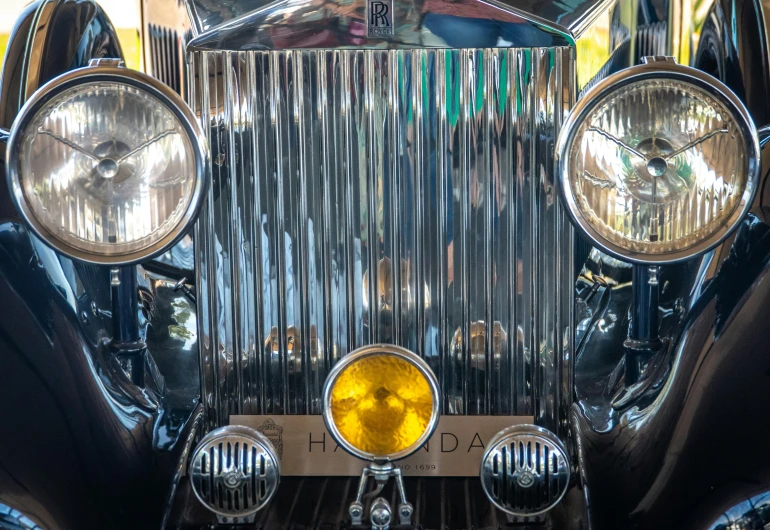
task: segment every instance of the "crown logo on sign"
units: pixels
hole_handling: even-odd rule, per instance
[[[267,418],[257,429],[269,439],[278,455],[279,460],[282,460],[283,452],[283,442],[282,438],[283,428],[281,425],[276,424],[272,418]]]

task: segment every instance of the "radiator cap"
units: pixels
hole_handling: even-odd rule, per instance
[[[490,442],[481,463],[480,474],[482,486],[488,498],[501,510],[511,515],[529,517],[542,514],[550,510],[559,503],[566,492],[569,484],[570,470],[569,460],[565,448],[557,436],[544,428],[533,425],[520,425],[505,429],[497,434]]]
[[[261,433],[248,427],[230,425],[211,431],[200,441],[193,454],[189,468],[190,481],[195,495],[203,505],[217,516],[219,523],[253,523],[256,512],[268,504],[278,487],[280,475],[279,463],[270,440]]]

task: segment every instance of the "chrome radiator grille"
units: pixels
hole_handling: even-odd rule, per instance
[[[440,378],[444,414],[534,414],[538,423],[559,430],[569,399],[569,360],[572,336],[572,232],[553,185],[553,141],[573,97],[573,60],[570,48],[529,49],[309,50],[237,52],[195,52],[190,55],[190,101],[210,135],[213,175],[207,204],[196,227],[200,343],[202,347],[202,384],[211,423],[225,424],[229,414],[319,414],[322,385],[331,366],[342,356],[362,345],[377,342],[397,343],[422,355]]]

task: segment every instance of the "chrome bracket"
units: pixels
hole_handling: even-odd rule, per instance
[[[380,493],[391,476],[394,478],[398,492],[399,502],[397,509],[400,525],[411,525],[411,518],[414,511],[412,504],[407,501],[401,470],[394,467],[392,463],[380,464],[372,463],[363,468],[360,479],[356,497],[349,507],[352,525],[363,525],[364,502],[363,502],[369,477],[373,478],[376,484],[375,490],[366,496],[372,496]],[[390,507],[385,499],[378,498],[373,502],[370,512],[370,520],[373,530],[385,530],[390,527]],[[383,522],[387,519],[387,524],[383,527]],[[387,505],[387,515],[385,511],[385,505]]]
[[[648,64],[656,62],[664,62],[677,64],[677,60],[674,56],[658,55],[653,56],[648,56],[642,57],[642,64]]]
[[[97,67],[101,66],[112,67],[125,67],[125,63],[122,59],[118,58],[94,58],[89,61],[88,67]]]

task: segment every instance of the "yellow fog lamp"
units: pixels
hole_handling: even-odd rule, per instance
[[[377,484],[376,492],[380,491],[389,478],[394,477],[399,495],[398,516],[400,525],[410,525],[413,508],[406,498],[401,472],[392,462],[410,455],[419,449],[431,437],[439,418],[439,394],[437,381],[429,366],[414,353],[394,345],[379,344],[360,348],[342,359],[330,373],[325,384],[323,396],[323,416],[328,430],[337,443],[353,455],[371,462],[363,468],[356,498],[351,504],[349,510],[353,525],[361,525],[363,521],[363,498],[369,477],[373,478]],[[373,502],[369,517],[374,528],[389,527],[391,519],[390,505],[386,499],[378,498]]]
[[[352,454],[362,459],[381,463],[397,460],[413,453],[427,441],[435,428],[439,417],[439,400],[438,383],[429,366],[415,354],[403,348],[392,345],[373,345],[358,349],[342,359],[334,368],[327,379],[324,390],[324,417],[328,430],[337,443]]]

